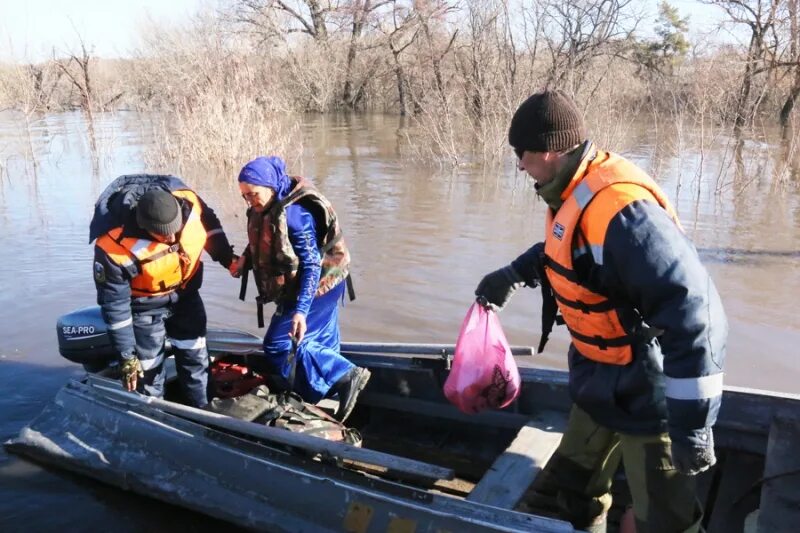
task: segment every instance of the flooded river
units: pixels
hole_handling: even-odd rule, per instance
[[[454,342],[478,280],[485,273],[505,264],[543,236],[544,204],[536,199],[531,185],[509,160],[501,168],[442,171],[407,160],[401,154],[405,140],[397,116],[329,117],[312,117],[304,124],[305,152],[302,168],[288,169],[309,176],[337,207],[354,259],[353,276],[358,298],[342,312],[343,339],[355,341]],[[135,115],[100,116],[97,127],[97,153],[92,157],[81,115],[69,113],[37,119],[28,130],[18,116],[0,113],[0,337],[0,441],[11,437],[49,401],[68,377],[80,375],[81,369],[58,356],[55,329],[57,317],[75,308],[93,304],[92,247],[87,241],[93,203],[106,184],[120,174],[147,171],[142,154],[149,142],[142,138]],[[726,384],[800,393],[800,372],[794,359],[800,342],[800,319],[795,308],[800,297],[800,193],[797,186],[775,187],[775,169],[783,163],[775,147],[747,141],[738,165],[730,142],[720,141],[711,147],[691,148],[694,135],[688,134],[679,153],[668,153],[651,132],[642,132],[622,153],[656,175],[673,202],[718,286],[731,324]],[[204,531],[221,527],[204,517],[73,476],[33,465],[0,451],[0,531],[69,530],[165,531],[173,529]],[[238,301],[238,284],[220,266],[208,262],[203,292],[211,325],[241,328],[257,334],[254,303]],[[235,172],[227,176],[201,169],[182,176],[217,210],[238,252],[245,242],[243,204],[235,185]],[[511,344],[537,345],[540,320],[538,291],[521,289],[500,317]],[[554,333],[545,353],[532,358],[531,364],[563,368],[568,338],[563,328]]]

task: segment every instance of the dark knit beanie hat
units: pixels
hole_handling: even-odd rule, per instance
[[[168,235],[177,233],[181,230],[183,223],[180,207],[175,197],[167,191],[160,189],[151,189],[142,195],[137,205],[136,212],[136,220],[139,226],[148,231],[160,235]]]
[[[561,90],[539,92],[532,95],[520,105],[512,118],[508,136],[509,144],[518,151],[525,150],[535,152],[557,152],[566,150],[585,141],[587,136],[582,116],[572,99]]]

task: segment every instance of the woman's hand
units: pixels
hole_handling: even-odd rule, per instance
[[[233,278],[239,278],[244,269],[246,258],[244,255],[240,256],[236,256],[235,253],[233,259],[228,268],[230,273]]]
[[[290,329],[289,336],[295,339],[296,343],[299,344],[302,340],[307,330],[306,319],[305,315],[302,313],[295,313],[292,318],[292,321]]]

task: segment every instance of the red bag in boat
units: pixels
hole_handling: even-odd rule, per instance
[[[502,408],[510,404],[519,395],[521,380],[520,375],[496,313],[488,310],[477,303],[473,303],[468,312],[460,330],[451,371],[444,385],[444,393],[448,400],[465,413],[472,414],[488,409]]]
[[[265,383],[265,379],[261,376],[249,370],[246,366],[222,361],[216,361],[212,364],[210,369],[213,395],[220,398],[234,398],[246,394],[256,387]]]

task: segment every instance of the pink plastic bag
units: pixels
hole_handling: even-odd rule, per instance
[[[502,408],[510,404],[519,394],[521,380],[520,375],[496,313],[485,308],[477,303],[473,303],[468,312],[462,325],[456,346],[452,368],[444,386],[444,393],[448,400],[465,413],[472,414],[488,409]]]

